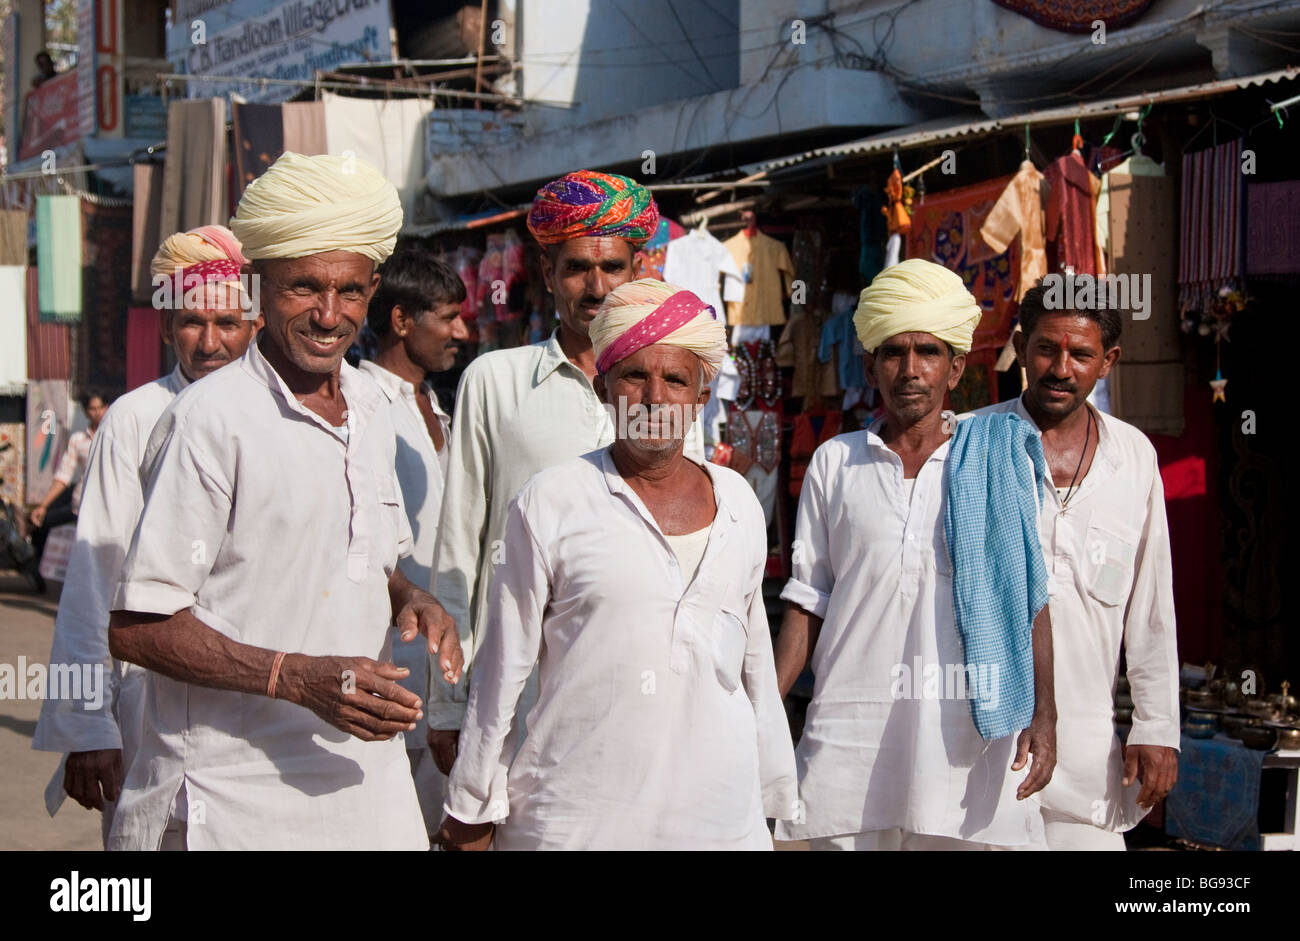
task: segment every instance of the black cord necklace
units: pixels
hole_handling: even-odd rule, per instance
[[[1066,508],[1071,497],[1085,458],[1087,449],[1090,439],[1090,433],[1093,420],[1090,407],[1085,402],[1085,410],[1087,414],[1087,424],[1085,434],[1085,439],[1077,467],[1066,494],[1062,499],[1062,506],[1063,510]]]

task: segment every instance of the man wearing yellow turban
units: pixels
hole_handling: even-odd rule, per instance
[[[181,392],[150,439],[145,503],[114,602],[108,643],[114,656],[149,669],[137,756],[129,768],[109,842],[111,849],[208,848],[425,849],[429,845],[402,740],[422,717],[420,698],[397,685],[407,672],[388,662],[389,625],[396,622],[408,642],[423,633],[447,680],[457,679],[462,661],[455,626],[431,595],[410,583],[395,566],[412,541],[395,474],[395,435],[386,399],[373,381],[342,361],[380,278],[374,269],[392,250],[402,220],[396,190],[375,168],[353,158],[287,153],[247,189],[231,224],[258,282],[265,327],[238,362]]]
[[[635,255],[658,226],[658,207],[647,188],[624,176],[580,169],[548,183],[538,191],[526,223],[541,249],[542,276],[555,304],[558,326],[545,343],[490,352],[475,359],[463,374],[457,398],[457,419],[452,431],[444,502],[457,511],[445,513],[440,522],[432,590],[458,624],[467,663],[465,680],[454,688],[438,680],[432,670],[428,702],[429,742],[444,773],[451,768],[473,678],[473,661],[492,580],[499,568],[510,500],[534,473],[612,442],[615,431],[591,382],[598,371],[589,329],[601,304],[613,290],[633,278]],[[518,711],[521,724],[536,696],[535,674],[523,690]],[[703,437],[695,426],[687,449],[702,457]]]
[[[1050,630],[1044,606],[1033,628],[1034,663],[1041,681],[1032,722],[1021,735],[984,740],[971,711],[1010,698],[1010,681],[987,663],[966,662],[954,608],[954,570],[945,537],[951,422],[943,401],[961,377],[980,309],[957,275],[929,261],[910,259],[882,271],[862,293],[854,322],[867,355],[868,380],[879,392],[886,414],[863,431],[837,436],[817,449],[806,474],[796,524],[792,576],[781,595],[789,603],[776,648],[777,679],[784,696],[810,663],[817,681],[797,755],[803,816],[794,822],[777,821],[777,839],[809,839],[814,849],[902,849],[1043,848],[1042,821],[1036,802],[1024,800],[1047,783],[1055,760],[1054,706],[1051,694]]]
[[[506,533],[508,549],[496,575],[487,613],[491,627],[479,653],[480,674],[471,691],[461,750],[449,781],[445,829],[464,845],[482,845],[498,821],[494,844],[500,849],[772,849],[765,819],[796,813],[793,748],[777,689],[762,593],[766,544],[763,512],[749,484],[734,471],[683,456],[684,426],[709,396],[707,381],[727,351],[723,321],[692,292],[646,279],[610,291],[591,326],[597,368],[596,389],[619,417],[614,444],[535,474],[512,503]],[[530,712],[529,741],[512,764],[513,723],[520,694],[538,656],[546,662],[539,699]]]

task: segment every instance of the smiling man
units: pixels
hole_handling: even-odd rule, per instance
[[[357,368],[374,380],[386,397],[397,437],[396,472],[413,537],[411,554],[400,559],[397,567],[417,586],[429,585],[447,464],[450,420],[426,376],[450,369],[468,332],[460,313],[466,290],[457,273],[423,249],[401,248],[380,267],[381,283],[370,301],[367,321],[379,344],[374,361],[362,361]],[[421,733],[406,736],[407,753],[429,834],[437,832],[445,782]],[[410,671],[399,685],[423,699],[428,689],[428,658],[421,647],[400,643],[400,630],[395,624],[392,633],[394,663]]]
[[[980,411],[1018,414],[1041,430],[1044,452],[1054,486],[1040,509],[1039,532],[1050,579],[1050,599],[1059,719],[1060,761],[1054,778],[1042,794],[1047,844],[1053,850],[1124,850],[1124,836],[1176,783],[1179,740],[1178,665],[1170,547],[1162,481],[1153,445],[1137,428],[1093,408],[1086,401],[1096,383],[1107,376],[1120,356],[1121,311],[1108,308],[1049,307],[1043,285],[1028,290],[1018,311],[1022,330],[1014,335],[1017,357],[1028,378],[1022,396]],[[1123,651],[1134,704],[1132,727],[1124,744],[1117,737],[1111,707]]]
[[[432,675],[428,699],[429,742],[442,773],[450,771],[473,677],[473,659],[482,638],[482,617],[494,573],[510,551],[505,541],[507,509],[522,485],[536,472],[611,443],[615,431],[591,383],[597,368],[588,328],[607,294],[632,278],[634,256],[658,226],[658,209],[648,190],[626,177],[583,170],[566,175],[539,190],[528,216],[528,228],[542,248],[541,267],[547,288],[554,298],[559,325],[546,343],[488,353],[471,362],[461,379],[431,588],[457,623],[466,660],[465,681],[452,688]],[[537,696],[534,676],[521,694],[518,714],[525,715]]]
[[[766,552],[764,517],[755,495],[738,473],[684,456],[685,429],[710,396],[708,384],[726,353],[725,329],[717,314],[692,293],[658,281],[636,281],[611,291],[591,328],[600,394],[612,409],[644,412],[648,419],[622,423],[613,445],[537,473],[511,504],[507,526],[508,555],[493,581],[478,679],[471,692],[461,751],[450,778],[443,839],[449,848],[483,848],[492,837],[498,849],[772,849],[765,819],[795,812],[794,762],[788,724],[778,695],[762,591]],[[527,741],[512,765],[515,707],[535,662],[539,662],[540,691]]]
[[[394,472],[395,436],[387,402],[375,383],[342,361],[380,279],[374,268],[392,252],[402,217],[396,190],[377,170],[360,160],[289,153],[246,189],[232,224],[258,278],[266,326],[239,362],[184,390],[159,421],[150,442],[144,506],[113,606],[109,645],[113,655],[147,668],[141,745],[128,771],[109,844],[112,849],[426,849],[428,842],[401,737],[423,717],[419,698],[397,684],[408,672],[384,661],[394,620],[406,642],[423,633],[447,681],[457,680],[462,662],[455,627],[435,600],[400,574],[396,559],[410,550],[411,535]]]
[[[103,833],[107,842],[124,771],[134,757],[140,734],[143,671],[131,664],[114,661],[109,653],[108,634],[111,601],[144,502],[140,474],[150,433],[162,412],[185,387],[242,356],[262,322],[240,293],[239,275],[245,260],[239,243],[225,227],[206,226],[167,237],[153,258],[151,268],[155,279],[171,279],[178,270],[182,277],[200,278],[203,286],[190,294],[195,304],[174,296],[172,306],[158,310],[162,338],[174,351],[178,363],[171,373],[117,399],[104,417],[88,455],[77,535],[59,605],[50,658],[52,664],[101,664],[110,692],[98,710],[72,700],[45,700],[33,740],[33,748],[68,753],[46,792],[47,809],[53,814],[62,803],[65,792],[87,808],[102,810]]]

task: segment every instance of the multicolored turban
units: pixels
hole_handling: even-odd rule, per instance
[[[707,384],[719,370],[727,349],[725,328],[716,311],[691,292],[656,279],[642,279],[620,285],[607,295],[589,328],[598,371],[602,376],[616,363],[651,345],[666,344],[690,350],[700,358]]]
[[[881,271],[861,293],[853,321],[859,339],[866,351],[873,354],[885,340],[903,333],[916,332],[929,333],[951,346],[957,353],[969,353],[974,332],[982,316],[982,309],[968,290],[960,276],[939,264],[922,259],[909,259]]]
[[[232,290],[243,290],[240,275],[242,267],[247,263],[241,244],[227,228],[217,225],[207,225],[174,234],[165,239],[151,261],[151,272],[157,285],[157,278],[178,278],[172,304],[175,309],[183,306],[185,293],[200,284],[204,286],[226,285]],[[206,301],[221,306],[234,306],[242,301],[229,294],[224,302],[218,302],[213,295],[206,295]]]
[[[647,188],[624,176],[585,170],[570,173],[542,187],[537,193],[527,218],[527,227],[540,244],[549,245],[581,237],[612,237],[642,244],[655,233],[659,220],[658,207]]]

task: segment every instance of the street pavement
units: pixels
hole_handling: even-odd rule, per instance
[[[49,817],[44,805],[43,792],[60,760],[58,754],[32,750],[31,742],[40,710],[40,702],[26,699],[0,698],[0,799],[0,850],[102,850],[99,812],[86,810],[69,798],[54,818]],[[29,590],[21,578],[11,573],[0,572],[0,663],[17,668],[20,655],[29,663],[47,664],[57,605],[57,584],[52,585],[42,597]]]

